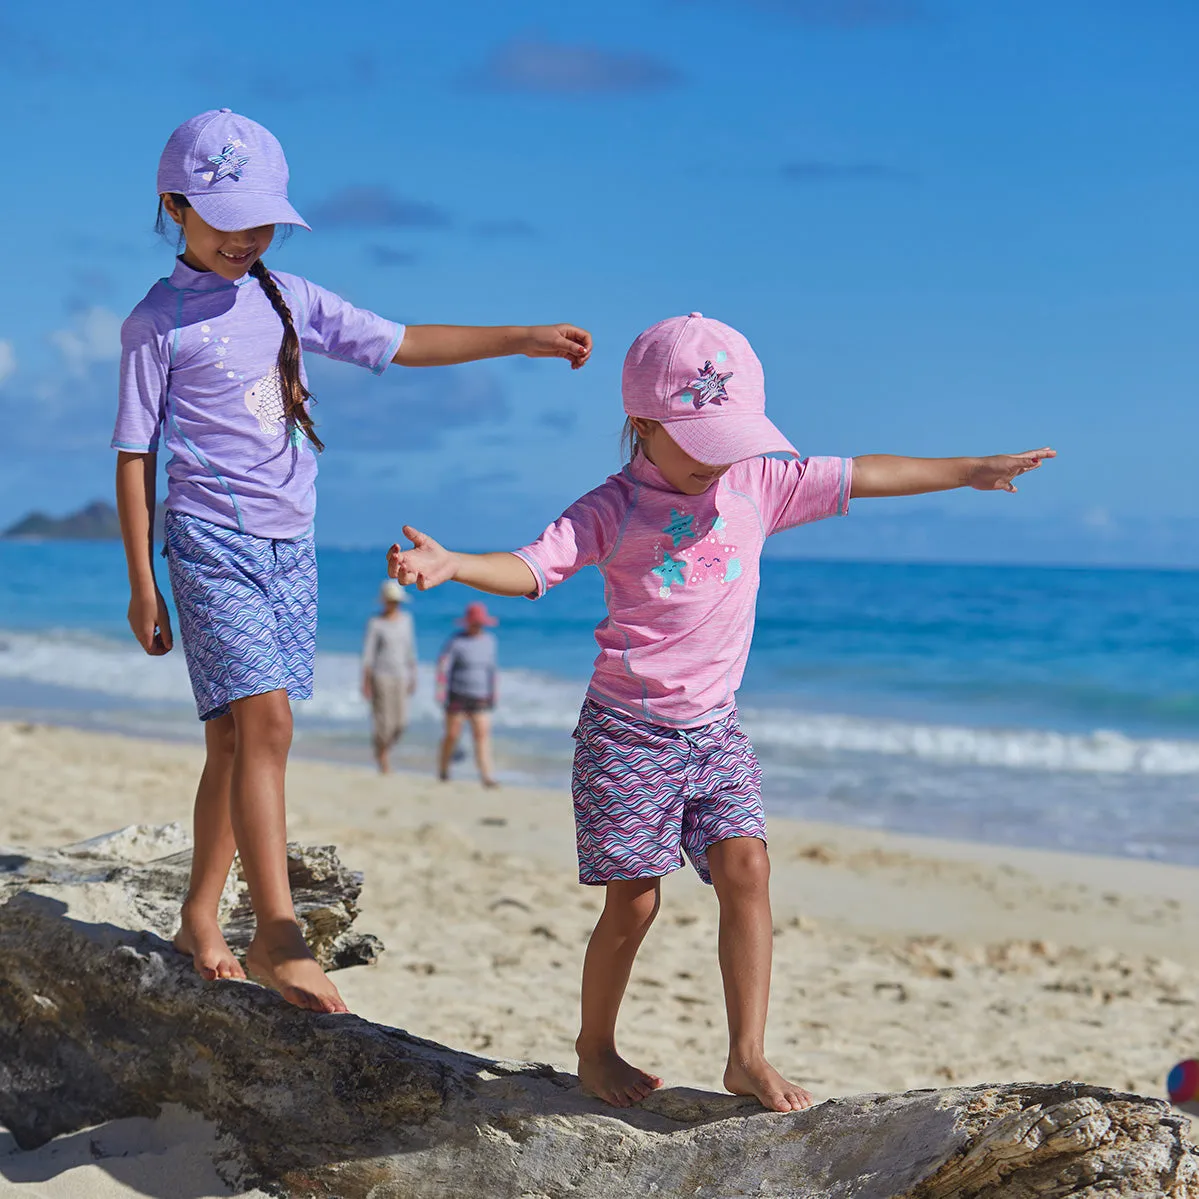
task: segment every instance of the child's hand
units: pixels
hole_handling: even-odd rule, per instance
[[[1056,457],[1056,451],[1047,447],[1038,450],[1012,455],[997,455],[979,459],[969,472],[966,485],[979,490],[1003,490],[1014,493],[1017,489],[1013,483],[1014,478],[1027,472],[1039,468],[1043,460]]]
[[[405,551],[397,544],[393,544],[388,553],[388,574],[403,585],[416,585],[419,590],[427,590],[450,580],[454,577],[456,563],[454,554],[430,537],[409,526],[403,526],[403,535],[414,543],[411,549]]]
[[[586,363],[592,350],[592,339],[589,332],[569,324],[530,326],[526,343],[522,352],[529,357],[561,357],[570,361],[572,369],[578,369]]]
[[[160,657],[170,651],[173,641],[168,607],[161,593],[156,590],[151,594],[133,594],[127,612],[128,622],[135,637],[147,654]]]

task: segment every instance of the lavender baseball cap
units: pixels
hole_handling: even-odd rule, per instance
[[[157,177],[157,192],[183,194],[205,222],[221,232],[233,232],[271,224],[291,224],[310,228],[287,200],[289,172],[281,144],[265,127],[224,107],[199,114],[178,127],[170,137],[160,160]]]
[[[726,465],[772,452],[799,453],[765,415],[764,375],[761,365],[745,336],[726,325],[694,311],[689,316],[668,318],[650,327],[637,338],[626,356],[621,380],[625,413],[659,421],[685,453],[703,465]]]

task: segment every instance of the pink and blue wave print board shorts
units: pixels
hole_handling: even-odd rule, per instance
[[[661,877],[683,866],[684,852],[704,882],[711,883],[706,851],[713,843],[735,837],[756,837],[766,842],[760,766],[750,742],[739,726],[736,711],[704,726],[677,729],[644,722],[586,699],[575,734],[576,744],[572,781],[580,883],[598,885],[612,881]]]
[[[187,665],[200,719],[205,721],[226,714],[233,700],[284,688],[292,700],[312,697],[317,615],[317,565],[312,534],[290,540],[257,537],[170,510],[166,513],[165,549]]]

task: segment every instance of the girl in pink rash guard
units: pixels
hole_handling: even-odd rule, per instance
[[[777,1111],[801,1110],[812,1102],[809,1092],[782,1077],[763,1055],[773,940],[759,762],[738,723],[735,697],[749,652],[764,539],[776,531],[847,512],[850,498],[908,495],[962,487],[1015,491],[1012,480],[1055,454],[1051,449],[982,458],[918,459],[880,455],[803,459],[766,416],[762,368],[745,337],[727,326],[694,313],[660,322],[639,336],[624,361],[623,395],[632,452],[624,469],[578,500],[533,543],[511,553],[453,553],[416,529],[403,529],[414,548],[391,547],[388,569],[402,581],[425,589],[451,579],[494,594],[537,597],[587,564],[597,565],[604,577],[608,617],[595,629],[599,652],[578,725],[572,782],[581,883],[606,886],[606,905],[589,942],[583,969],[581,1030],[576,1043],[582,1087],[618,1107],[638,1102],[663,1080],[621,1059],[615,1044],[616,1019],[638,947],[659,909],[660,878],[690,860],[703,880],[714,884],[720,908],[719,953],[730,1037],[724,1085]]]
[[[117,495],[131,588],[128,622],[147,654],[166,654],[173,646],[168,611],[155,580],[152,538],[156,455],[161,440],[169,452],[165,549],[198,715],[205,724],[207,758],[195,801],[192,877],[174,944],[206,979],[245,977],[217,925],[218,904],[236,849],[239,853],[258,924],[245,961],[252,974],[294,1004],[315,1011],[344,1011],[346,1006],[307,948],[295,917],[287,876],[284,776],[293,728],[289,699],[311,697],[317,608],[317,574],[312,532],[318,451],[323,447],[308,409],[302,350],[352,362],[380,375],[392,362],[407,366],[444,365],[509,354],[562,357],[581,367],[590,353],[590,335],[571,325],[516,327],[403,326],[359,308],[301,277],[269,271],[262,260],[278,224],[306,225],[287,199],[288,169],[280,144],[264,127],[225,108],[201,114],[174,130],[161,157],[157,182],[161,211],[179,226],[185,247],[169,276],[156,283],[123,324],[119,406],[112,446],[118,451]]]

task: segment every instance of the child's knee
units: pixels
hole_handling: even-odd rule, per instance
[[[617,924],[621,932],[628,935],[646,931],[656,917],[660,907],[660,891],[655,879],[654,885],[647,887],[636,882],[631,886],[623,881],[609,884],[605,906],[605,917]]]
[[[763,892],[769,889],[770,863],[765,843],[757,837],[735,837],[709,846],[708,855],[713,881],[718,891],[734,892],[744,894]]]
[[[205,730],[206,753],[210,760],[219,760],[231,763],[235,755],[237,743],[236,725],[231,714],[227,713],[206,722]]]
[[[233,702],[232,707],[239,741],[244,739],[245,745],[279,754],[286,755],[290,747],[293,731],[293,719],[286,691],[276,691]]]

